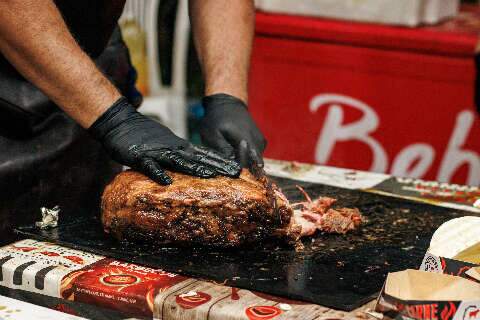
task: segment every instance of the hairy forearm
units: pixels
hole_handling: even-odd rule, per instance
[[[248,76],[254,27],[254,9],[253,0],[190,0],[190,13],[195,44],[205,79],[205,96],[217,93],[226,93],[237,97],[246,102],[248,101]]]
[[[53,101],[81,125],[86,128],[90,126],[108,107],[120,97],[119,93],[106,77],[98,70],[92,60],[85,54],[72,37],[59,12],[52,0],[2,0],[0,4],[0,51],[21,74],[40,89]]]

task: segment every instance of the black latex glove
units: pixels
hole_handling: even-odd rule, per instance
[[[249,168],[253,164],[263,165],[262,155],[266,145],[266,141],[263,135],[248,112],[247,107],[240,99],[226,94],[216,94],[203,98],[202,102],[205,109],[205,116],[202,120],[200,130],[202,141],[206,146],[213,148],[231,159],[236,158],[242,166]]]
[[[234,160],[227,159],[214,151],[192,145],[187,141],[176,136],[170,129],[139,113],[129,104],[125,98],[121,98],[115,103],[89,128],[89,132],[100,141],[114,160],[141,172],[160,184],[172,184],[172,179],[165,173],[164,168],[203,178],[208,178],[223,175],[233,177],[237,177],[240,173],[241,168]]]

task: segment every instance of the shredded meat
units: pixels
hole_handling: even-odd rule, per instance
[[[327,197],[320,197],[314,200],[312,200],[302,187],[298,186],[297,187],[304,196],[306,201],[293,204],[290,206],[294,209],[294,223],[301,226],[301,236],[312,236],[317,230],[328,233],[335,233],[344,234],[357,228],[361,223],[363,219],[358,209],[345,208],[333,209],[330,207],[338,200]]]

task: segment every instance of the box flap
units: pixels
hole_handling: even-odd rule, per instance
[[[480,265],[480,241],[475,244],[469,247],[455,255],[454,259],[461,261],[472,263],[479,265]],[[477,233],[479,229],[477,229]]]
[[[424,300],[433,301],[461,301],[468,300],[472,301],[480,299],[480,284],[458,277],[449,275],[427,272],[416,270],[407,270],[399,272],[390,273],[387,278],[385,286],[385,293],[390,296],[403,300],[413,300],[420,301]]]
[[[398,27],[375,24],[349,22],[302,16],[296,16],[275,14],[257,13],[256,24],[256,34],[265,36],[291,38],[310,41],[314,40],[327,42],[396,50],[412,51],[442,55],[465,56],[473,56],[477,51],[480,29],[480,7],[476,5],[466,5],[462,7],[462,12],[455,18],[435,26],[429,26],[417,28]]]
[[[476,280],[480,281],[480,267],[475,267],[477,268],[472,268],[466,272],[467,275]]]

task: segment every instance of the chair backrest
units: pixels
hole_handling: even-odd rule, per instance
[[[151,96],[165,95],[172,96],[186,96],[186,70],[190,27],[188,15],[188,1],[184,0],[178,0],[174,31],[172,54],[172,78],[171,85],[167,86],[162,84],[159,60],[158,43],[158,13],[160,6],[160,0],[126,0],[125,8],[120,21],[125,20],[134,19],[146,34],[146,44],[148,69],[149,91]]]

